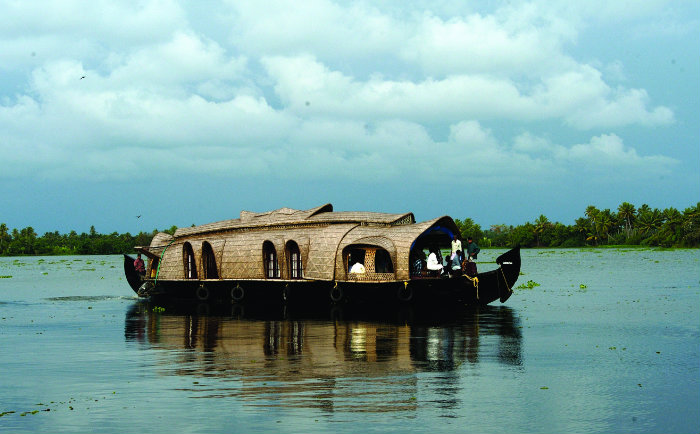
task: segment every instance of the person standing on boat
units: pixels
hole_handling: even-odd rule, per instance
[[[459,240],[456,234],[455,234],[451,243],[451,257],[455,255],[455,254],[459,254],[460,260],[460,262],[464,260],[461,240]]]
[[[471,237],[468,237],[467,242],[467,261],[470,262],[474,262],[477,258],[477,256],[480,251],[480,250],[479,246],[475,243]]]
[[[137,272],[142,276],[146,275],[145,265],[140,253],[139,253],[134,261],[134,267]]]

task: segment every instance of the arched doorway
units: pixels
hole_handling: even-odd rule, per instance
[[[215,255],[212,247],[210,243],[204,242],[202,246],[202,263],[204,278],[207,279],[217,279],[219,278]]]

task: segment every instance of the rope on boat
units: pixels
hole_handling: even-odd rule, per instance
[[[507,279],[503,271],[502,265],[501,267],[499,267],[502,273],[506,287],[511,294],[513,292],[511,288],[508,286]]]
[[[175,239],[171,240],[169,244],[164,248],[160,258],[158,264],[156,275],[154,281],[154,287],[156,286],[159,274],[159,273],[161,267],[162,261],[164,254],[167,249],[175,240],[173,240]]]
[[[465,274],[463,276],[470,280],[476,289],[476,296],[477,300],[479,299],[478,282],[478,278],[477,276],[473,277],[473,278]]]

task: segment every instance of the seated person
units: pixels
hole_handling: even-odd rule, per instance
[[[443,270],[443,266],[442,264],[438,262],[437,255],[435,251],[435,249],[431,249],[427,262],[427,269],[433,271],[437,271],[442,272]]]
[[[140,252],[137,256],[136,260],[134,260],[134,267],[137,272],[142,276],[145,276],[146,273],[145,266],[143,259],[142,260],[141,255]]]
[[[365,268],[363,264],[359,262],[357,262],[351,267],[350,272],[351,273],[359,274],[363,274],[366,272]]]
[[[451,263],[451,268],[452,272],[457,274],[461,274],[462,267],[461,260],[461,251],[457,250],[459,251],[455,252],[452,256]]]
[[[410,260],[412,274],[419,275],[423,269],[423,262],[417,254],[413,253],[411,255],[411,262]]]

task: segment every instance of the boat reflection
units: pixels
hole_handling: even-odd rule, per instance
[[[394,411],[414,408],[419,372],[448,373],[439,376],[453,393],[457,393],[455,378],[470,374],[467,370],[478,369],[480,364],[499,364],[519,369],[522,363],[520,321],[509,307],[494,306],[440,312],[439,316],[424,314],[414,308],[391,313],[360,310],[291,311],[283,305],[278,312],[247,311],[245,306],[236,305],[215,309],[211,305],[181,306],[156,306],[143,301],[131,306],[126,315],[124,336],[128,342],[140,343],[149,349],[166,350],[168,355],[158,362],[156,370],[167,375],[190,375],[198,379],[191,392],[198,396],[228,396],[265,402],[256,405],[319,407],[337,411],[345,406],[355,411]],[[435,385],[445,403],[445,384]],[[216,382],[208,388],[202,384],[208,378]]]

